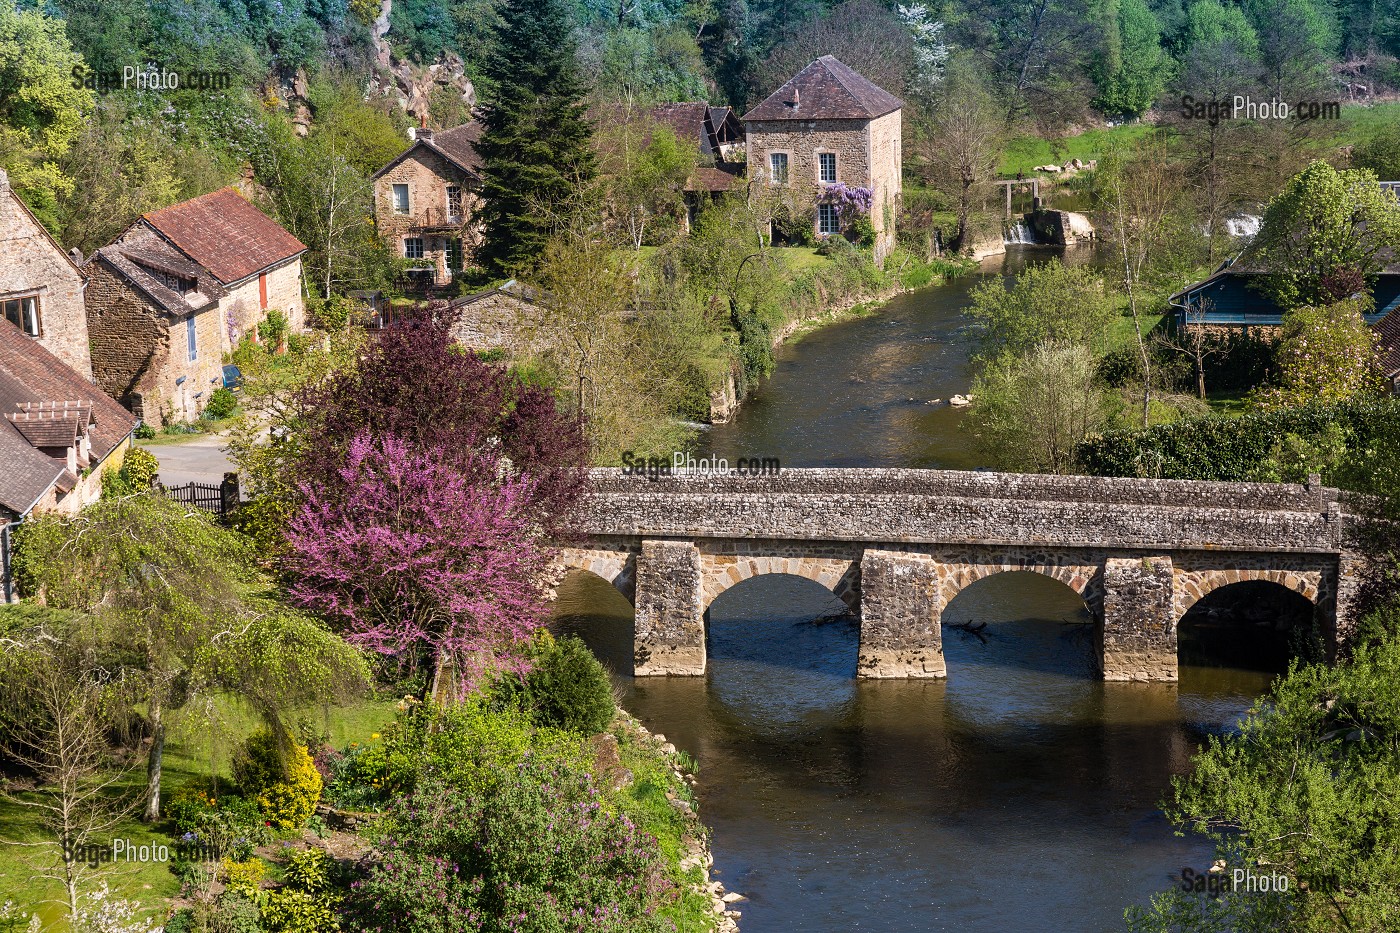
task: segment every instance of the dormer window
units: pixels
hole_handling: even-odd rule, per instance
[[[42,335],[38,294],[0,300],[0,311],[6,320],[18,327],[27,335],[37,337]]]

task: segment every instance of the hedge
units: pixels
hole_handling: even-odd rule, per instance
[[[1075,454],[1081,471],[1090,475],[1231,481],[1247,481],[1283,435],[1313,436],[1318,434],[1330,423],[1337,423],[1347,432],[1351,449],[1365,449],[1381,423],[1400,417],[1400,399],[1380,398],[1329,405],[1312,405],[1263,411],[1232,418],[1210,415],[1145,428],[1111,431],[1082,443]]]

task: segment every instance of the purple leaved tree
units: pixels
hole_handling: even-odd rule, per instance
[[[489,665],[520,667],[516,647],[544,622],[546,608],[540,581],[550,556],[538,531],[536,481],[525,475],[505,475],[493,483],[481,483],[482,465],[464,463],[461,452],[417,448],[393,435],[376,438],[363,431],[350,441],[332,487],[304,484],[302,503],[289,528],[291,597],[296,604],[324,613],[352,643],[410,666],[429,664],[440,674],[446,666],[456,671],[459,689],[472,685]]]

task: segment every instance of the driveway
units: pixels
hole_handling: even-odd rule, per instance
[[[216,485],[222,482],[224,473],[235,471],[236,467],[228,458],[225,449],[226,438],[216,435],[210,435],[179,443],[149,445],[144,448],[156,456],[160,465],[159,480],[167,486],[178,486],[193,482]]]

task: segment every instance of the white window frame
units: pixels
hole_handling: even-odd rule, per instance
[[[446,213],[449,218],[458,218],[464,216],[464,208],[463,191],[461,187],[457,185],[448,185],[446,188]],[[456,209],[454,212],[453,195],[455,191],[456,197]]]
[[[43,335],[41,299],[38,293],[11,295],[0,300],[0,316],[19,327],[22,332],[28,336],[37,338]],[[8,305],[14,302],[17,321],[10,317]]]
[[[838,180],[838,161],[836,152],[816,152],[817,168],[817,181],[822,184],[832,184]],[[831,170],[830,177],[826,177],[824,166],[826,159],[830,159]]]
[[[839,215],[834,204],[822,203],[817,205],[817,232],[819,236],[840,235],[840,224]],[[828,216],[831,221],[831,229],[826,229],[827,224],[823,221]]]
[[[786,185],[790,183],[791,171],[791,154],[786,151],[773,151],[768,154],[770,180],[773,185]],[[782,169],[780,173],[776,163],[780,156],[782,161]]]
[[[195,316],[191,314],[186,320],[187,356],[188,361],[193,362],[198,360],[198,349],[197,326]]]
[[[411,203],[408,183],[392,183],[391,188],[391,203],[395,214],[411,214]],[[402,192],[402,200],[398,197]]]
[[[421,259],[425,257],[426,253],[426,244],[424,238],[420,236],[414,236],[412,237],[405,237],[403,242],[404,256],[409,259]],[[410,244],[417,243],[417,255],[414,255]]]

